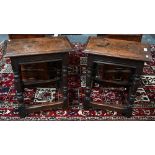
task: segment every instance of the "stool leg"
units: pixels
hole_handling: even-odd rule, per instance
[[[135,94],[139,85],[140,77],[139,75],[135,74],[133,77],[133,81],[131,86],[129,90],[129,103],[132,104],[134,103]]]
[[[67,55],[66,57],[63,61],[62,68],[62,84],[61,88],[62,86],[63,98],[63,107],[64,109],[68,108],[68,72],[67,63],[68,65],[67,60]]]
[[[87,67],[86,80],[86,85],[85,94],[84,105],[84,109],[89,109],[90,107],[91,98],[90,97],[91,93],[91,89],[92,77],[92,67],[90,66]]]
[[[14,80],[15,86],[17,93],[16,92],[17,98],[17,99],[20,105],[17,111],[18,111],[21,118],[26,117],[27,114],[26,114],[23,95],[23,90],[24,90],[22,81],[21,72],[20,66],[16,63],[12,61],[12,66],[14,74]]]
[[[92,88],[95,83],[93,79],[97,76],[97,73],[99,69],[99,65],[97,63],[93,63],[92,76],[91,74],[92,80],[92,84],[91,84],[92,86]]]
[[[133,112],[132,106],[134,103],[136,93],[138,86],[139,88],[140,80],[140,74],[141,74],[143,70],[144,69],[139,67],[135,72],[135,73],[131,78],[131,82],[130,86],[128,90],[128,98],[126,102],[127,102],[126,105],[127,103],[127,108],[124,110],[122,114],[127,117],[131,117],[132,115],[132,110]]]
[[[23,99],[24,101],[23,96],[23,90],[22,83],[20,77],[21,76],[18,72],[14,72],[14,77],[15,87],[17,91],[17,99],[21,105],[22,103],[23,105]]]

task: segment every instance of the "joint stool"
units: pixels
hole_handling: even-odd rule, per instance
[[[25,117],[28,113],[32,112],[36,112],[42,110],[49,110],[53,108],[61,107],[66,108],[68,107],[68,98],[67,75],[68,69],[67,71],[68,63],[68,56],[69,52],[73,50],[70,43],[66,37],[54,37],[48,38],[44,37],[46,38],[37,38],[21,39],[11,40],[8,42],[7,51],[5,57],[9,57],[11,59],[11,63],[14,74],[15,83],[15,87],[17,91],[17,99],[18,101],[21,105],[18,110],[21,117]],[[34,105],[29,106],[24,103],[23,95],[24,87],[30,85],[34,85],[47,84],[51,82],[56,82],[58,88],[63,95],[63,99],[60,101]],[[61,62],[61,72],[56,72],[56,77],[54,78],[50,78],[47,80],[37,80],[28,82],[24,82],[22,79],[21,69],[21,65],[25,64],[26,65],[30,64],[45,63],[53,62],[55,65],[57,62]]]
[[[143,70],[144,62],[150,61],[151,59],[150,49],[148,45],[139,43],[134,41],[129,41],[113,39],[106,38],[100,37],[90,37],[88,41],[87,45],[84,51],[88,56],[87,65],[86,82],[86,86],[84,104],[84,109],[88,109],[91,107],[102,109],[111,110],[119,112],[123,114],[129,118],[132,114],[132,106],[134,102],[135,93],[139,85],[140,80],[140,76]],[[104,87],[124,87],[127,93],[127,96],[123,96],[122,103],[120,104],[113,103],[109,104],[110,103],[105,103],[93,102],[90,97],[91,93],[91,90],[93,86],[94,82],[98,83]],[[97,74],[99,66],[103,66],[103,73],[102,78]]]

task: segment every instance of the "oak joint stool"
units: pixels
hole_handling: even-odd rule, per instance
[[[68,108],[68,94],[67,77],[68,69],[67,71],[68,63],[68,54],[73,50],[71,45],[67,38],[65,37],[55,37],[49,38],[45,37],[43,38],[32,38],[11,40],[8,42],[7,51],[5,57],[9,57],[11,59],[11,63],[14,74],[14,77],[15,87],[17,91],[17,99],[21,106],[18,109],[19,113],[21,117],[25,117],[28,113],[32,112],[36,112],[42,110],[47,110],[54,109],[58,107]],[[23,93],[25,85],[26,86],[33,85],[48,84],[52,82],[56,82],[57,87],[63,95],[63,99],[61,101],[44,103],[42,104],[33,105],[29,105],[29,106],[24,103]],[[57,62],[61,62],[61,73],[56,72],[56,78],[45,80],[35,80],[27,82],[22,81],[21,66],[23,64],[45,63],[49,63],[49,62],[56,64]]]
[[[84,104],[84,109],[88,109],[91,107],[102,109],[110,110],[119,112],[128,117],[132,116],[132,107],[134,102],[135,94],[139,85],[140,81],[140,76],[143,71],[144,62],[150,61],[151,59],[150,49],[148,45],[139,43],[140,42],[122,40],[112,39],[100,37],[90,37],[88,41],[87,45],[84,51],[88,56],[87,65],[86,82],[86,86]],[[122,104],[110,103],[103,103],[92,101],[91,96],[91,90],[95,84],[93,83],[97,83],[103,86],[108,88],[113,87],[122,87],[127,91],[127,96],[122,94]],[[98,70],[102,67],[102,75],[98,75]]]

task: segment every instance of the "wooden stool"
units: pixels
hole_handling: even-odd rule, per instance
[[[52,38],[40,38],[20,39],[12,40],[8,42],[7,51],[5,57],[9,57],[11,60],[11,62],[14,74],[15,81],[15,85],[17,92],[17,98],[19,102],[21,105],[21,107],[19,107],[19,112],[21,117],[25,117],[29,112],[36,112],[42,110],[48,110],[48,109],[60,107],[67,108],[68,104],[67,78],[68,56],[69,52],[73,50],[67,38],[63,37],[54,37]],[[25,105],[23,101],[23,96],[24,86],[39,84],[49,83],[53,81],[57,83],[57,87],[59,87],[63,95],[63,100],[61,101],[49,103],[40,104],[29,106]],[[34,80],[27,82],[22,81],[21,69],[21,65],[24,64],[44,63],[47,62],[52,62],[56,65],[56,62],[61,62],[61,66],[62,72],[57,73],[55,74],[59,74],[54,78],[50,78],[50,76],[48,80]]]
[[[89,109],[91,107],[96,107],[100,109],[102,109],[113,110],[121,113],[128,117],[130,117],[132,113],[132,104],[134,103],[134,99],[137,88],[139,85],[140,80],[140,76],[143,70],[144,62],[150,61],[151,60],[150,49],[148,45],[142,44],[137,42],[131,41],[120,40],[104,38],[100,37],[90,37],[88,41],[88,43],[85,50],[83,51],[88,55],[87,66],[87,74],[86,83],[85,100],[84,107],[85,109]],[[125,87],[127,91],[128,96],[124,98],[121,105],[118,105],[114,103],[110,104],[104,103],[92,102],[90,96],[93,83],[94,82],[99,83],[107,87]],[[102,65],[104,69],[104,74],[102,80],[101,78],[97,76],[97,69],[99,65]]]

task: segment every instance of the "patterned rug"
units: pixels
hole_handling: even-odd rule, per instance
[[[131,118],[127,118],[118,113],[113,111],[103,110],[94,110],[92,109],[88,110],[84,110],[83,107],[84,90],[85,88],[86,75],[85,75],[87,67],[86,65],[87,61],[87,56],[82,52],[84,45],[78,44],[74,44],[75,52],[70,53],[69,60],[69,68],[68,66],[69,72],[68,82],[69,92],[69,102],[70,108],[67,110],[58,109],[60,110],[42,111],[37,113],[33,113],[29,114],[26,118],[21,119],[16,111],[18,107],[17,100],[15,95],[16,91],[14,87],[14,75],[10,63],[10,59],[5,59],[5,63],[2,68],[0,72],[0,120],[91,120],[89,121],[96,120],[155,120],[155,45],[151,45],[151,50],[153,61],[149,63],[145,63],[145,66],[143,70],[143,74],[141,77],[141,85],[136,94],[135,103],[134,103],[132,116]],[[31,89],[25,88],[24,97],[24,101],[28,104],[36,104],[42,102],[51,101],[54,99],[53,96],[55,89],[53,88],[43,88]],[[94,88],[92,91],[91,96],[94,101],[101,101],[101,102],[105,101],[110,103],[112,101],[119,102],[120,98],[120,91],[123,91],[122,88],[118,89],[101,89],[100,85],[95,84]]]

